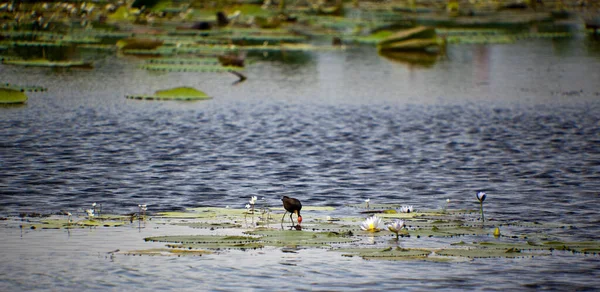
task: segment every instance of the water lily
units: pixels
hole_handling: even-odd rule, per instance
[[[481,214],[482,222],[485,222],[483,207],[483,203],[486,198],[486,193],[484,192],[478,192],[476,196],[477,198],[480,203],[480,210]]]
[[[252,196],[249,202],[251,204],[249,205],[253,205],[255,204],[257,200],[257,196]]]
[[[381,220],[380,218],[376,216],[373,216],[366,219],[366,220],[362,222],[360,228],[365,231],[376,232],[380,230],[379,227],[380,223],[381,225]]]
[[[84,211],[88,214],[87,215],[89,220],[92,220],[94,216],[94,210],[92,209],[88,209]]]
[[[246,204],[245,207],[246,209],[250,209],[250,204]]]
[[[369,208],[370,198],[368,198],[366,199],[365,200],[367,210]]]
[[[402,220],[396,219],[395,221],[388,225],[387,226],[388,230],[396,234],[396,239],[398,239],[399,235],[400,230],[401,231],[404,226],[405,222]]]
[[[411,205],[409,206],[401,206],[400,212],[401,211],[403,213],[410,213],[414,211],[413,206]]]

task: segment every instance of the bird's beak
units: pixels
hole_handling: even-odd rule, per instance
[[[297,220],[298,220],[298,224],[300,225],[302,221],[302,217],[300,215]]]

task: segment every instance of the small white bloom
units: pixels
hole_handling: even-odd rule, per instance
[[[332,219],[332,217],[330,216],[326,216],[326,220],[329,221],[333,220]]]
[[[388,230],[397,234],[398,233],[399,233],[404,226],[405,222],[402,220],[400,220],[396,219],[395,221],[388,225],[387,226]]]
[[[245,207],[247,209],[251,208],[250,207],[250,204],[246,204]]]
[[[97,205],[95,201],[92,205],[92,207],[95,207]]]
[[[376,216],[373,216],[366,219],[366,220],[362,222],[360,228],[365,231],[375,232],[380,230],[379,227],[380,223],[381,225],[381,220],[380,218]]]
[[[450,199],[446,199],[446,202],[449,203],[450,203]]]
[[[85,210],[85,211],[90,218],[94,217],[94,210],[92,209],[89,209]]]
[[[409,206],[402,206],[400,210],[403,213],[410,213],[414,211],[413,206],[411,205]]]
[[[477,198],[480,203],[484,203],[483,202],[486,198],[486,193],[484,192],[478,192],[477,194]]]
[[[366,201],[364,202],[369,203],[370,202],[370,198],[364,200]]]

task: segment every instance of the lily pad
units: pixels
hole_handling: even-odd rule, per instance
[[[546,252],[526,253],[519,249],[515,248],[509,248],[507,249],[445,249],[437,251],[436,250],[436,254],[442,256],[455,256],[471,258],[522,258],[538,256],[546,256],[551,254]]]
[[[194,249],[194,250],[187,249],[169,248],[153,248],[155,249],[135,250],[124,252],[121,254],[128,255],[133,255],[133,256],[137,255],[142,256],[142,255],[153,256],[200,256],[214,253],[211,251]]]
[[[19,90],[12,89],[6,88],[0,88],[0,104],[6,105],[9,104],[22,104],[26,103],[28,99],[27,95]]]
[[[348,248],[334,249],[331,251],[340,252],[345,256],[359,256],[365,259],[392,260],[397,260],[401,258],[405,260],[410,259],[410,260],[423,259],[430,255],[432,251],[425,249],[415,249],[401,248],[399,247],[395,248],[390,247],[386,248]]]
[[[331,244],[347,243],[356,241],[356,239],[345,237],[338,233],[332,232],[314,232],[290,230],[253,230],[246,233],[251,235],[260,236],[260,241],[271,246],[328,246]]]
[[[207,94],[203,92],[190,87],[179,87],[171,89],[155,91],[157,92],[153,95],[127,95],[126,98],[133,99],[158,100],[182,100],[186,101],[201,100],[212,99]]]
[[[92,68],[92,63],[87,61],[79,60],[52,61],[45,59],[34,59],[30,60],[7,60],[3,61],[4,64],[24,66],[27,67],[43,67],[64,68]]]

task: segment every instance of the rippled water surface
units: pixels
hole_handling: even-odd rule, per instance
[[[144,202],[153,211],[202,206],[230,206],[242,209],[250,195],[259,195],[275,206],[283,194],[300,198],[305,205],[340,206],[370,198],[376,202],[407,203],[419,208],[438,208],[448,197],[456,207],[476,208],[475,191],[487,191],[486,213],[495,219],[559,221],[580,226],[572,234],[580,239],[598,239],[600,199],[600,45],[596,40],[578,39],[525,41],[510,45],[450,47],[447,56],[427,68],[380,57],[370,48],[354,48],[341,52],[306,53],[289,61],[257,61],[246,69],[247,81],[233,86],[233,75],[210,73],[153,73],[138,69],[143,60],[127,57],[99,58],[95,69],[56,71],[0,65],[1,82],[48,87],[48,92],[30,94],[27,106],[0,108],[0,213],[6,216],[22,212],[50,213],[65,210],[80,212],[95,201],[114,214],[135,211]],[[53,285],[58,290],[115,290],[148,288],[233,290],[240,287],[251,289],[349,290],[412,289],[592,289],[599,286],[599,257],[576,257],[566,254],[546,259],[498,259],[459,263],[373,262],[333,255],[324,250],[303,250],[290,255],[277,249],[193,258],[130,257],[106,258],[101,231],[76,231],[68,236],[62,231],[29,232],[24,238],[18,230],[2,230],[0,290],[41,290]],[[178,86],[193,86],[215,97],[205,102],[155,102],[124,99],[125,94],[143,94]],[[135,232],[123,234],[135,241],[149,235]]]

